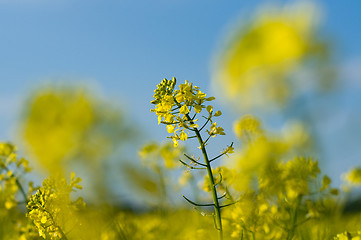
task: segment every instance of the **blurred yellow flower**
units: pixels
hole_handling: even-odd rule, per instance
[[[78,147],[85,133],[95,120],[94,104],[82,90],[65,90],[45,89],[36,93],[32,98],[28,106],[26,115],[23,124],[23,136],[30,150],[37,158],[42,165],[52,173],[60,171],[64,161],[69,155],[74,154],[74,150]]]
[[[167,168],[176,168],[177,166],[181,166],[178,161],[184,150],[184,147],[174,148],[171,143],[167,142],[167,143],[160,144],[153,142],[146,144],[142,147],[138,153],[142,160],[142,163],[147,166],[163,166]]]
[[[344,177],[347,182],[354,185],[361,185],[361,168],[359,167],[358,167],[350,170]]]
[[[261,122],[255,117],[251,115],[244,115],[234,123],[234,131],[237,137],[240,138],[250,138],[250,136],[255,135],[259,136],[258,135],[263,133],[263,128],[262,130]]]
[[[280,105],[284,104],[290,97],[293,92],[298,90],[296,85],[290,81],[291,77],[304,61],[320,53],[320,44],[315,37],[316,16],[319,12],[314,4],[305,2],[282,7],[266,6],[268,8],[261,8],[249,22],[246,21],[240,29],[237,29],[226,45],[220,52],[217,57],[214,68],[213,79],[218,88],[223,88],[225,97],[236,102],[238,106],[245,107],[261,106],[273,103]],[[303,82],[299,82],[296,84],[306,84]]]
[[[52,85],[36,91],[31,95],[24,108],[21,131],[20,134],[28,150],[42,166],[52,174],[64,174],[64,170],[70,162],[86,160],[88,166],[98,164],[106,159],[120,143],[124,143],[125,139],[129,140],[132,133],[132,128],[125,127],[124,119],[120,111],[114,108],[108,103],[97,98],[93,95],[87,89],[75,86],[60,86]]]

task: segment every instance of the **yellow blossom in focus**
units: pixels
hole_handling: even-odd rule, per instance
[[[186,80],[184,84],[179,84],[179,89],[175,89],[176,83],[176,79],[174,78],[171,80],[163,79],[154,91],[153,99],[150,103],[155,104],[155,108],[150,111],[155,112],[158,117],[158,124],[162,123],[167,125],[167,129],[168,133],[174,133],[174,136],[167,137],[172,139],[175,148],[179,145],[178,140],[185,141],[188,139],[189,130],[194,131],[200,126],[196,122],[198,121],[197,114],[201,113],[204,108],[208,111],[208,116],[206,123],[211,122],[212,124],[209,129],[206,130],[209,135],[213,137],[217,135],[225,135],[224,130],[222,127],[217,126],[217,123],[211,120],[212,117],[217,117],[221,115],[221,111],[217,111],[213,114],[213,105],[204,106],[205,101],[211,101],[215,99],[214,97],[210,97],[206,98],[206,93],[201,92],[200,88],[194,85]],[[181,133],[177,133],[178,129]]]

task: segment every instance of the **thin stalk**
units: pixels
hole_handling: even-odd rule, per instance
[[[215,182],[207,152],[205,148],[205,144],[198,129],[194,128],[195,133],[199,142],[202,152],[206,167],[211,186],[211,189],[214,206],[215,215],[215,219],[219,237],[220,240],[223,240],[223,233],[221,217],[221,208],[218,199],[218,197]],[[188,119],[192,124],[192,121],[187,113],[186,115]]]
[[[23,195],[24,199],[26,202],[27,204],[28,201],[27,196],[19,180],[16,178],[16,180],[15,180],[17,185],[18,185],[19,188],[22,195]]]
[[[297,214],[298,210],[301,200],[302,196],[299,196],[296,201],[296,207],[292,210],[291,217],[291,226],[288,232],[287,240],[289,240],[293,239],[297,225],[296,223],[297,221]]]
[[[14,177],[15,179],[16,184],[18,187],[20,191],[23,196],[25,201],[28,202],[27,195],[25,192],[25,191],[20,182],[18,179],[18,178],[15,177],[14,172],[13,174],[12,172],[11,177]],[[8,171],[10,171],[8,167],[5,166],[5,169]]]
[[[162,215],[164,212],[165,207],[166,209],[167,192],[166,187],[163,170],[162,169],[160,166],[156,166],[155,169],[155,170],[158,174],[160,187],[160,191],[159,198],[160,204],[159,204],[161,211]]]
[[[54,219],[51,213],[44,208],[42,209],[49,214],[50,218],[54,224],[54,225],[59,231],[62,237],[61,239],[64,240],[68,240],[68,239],[65,234],[61,228],[61,227],[56,224],[55,223]]]
[[[256,239],[255,235],[255,231],[251,231],[252,240],[255,240]]]

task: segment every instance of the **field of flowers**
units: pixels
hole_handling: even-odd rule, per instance
[[[0,240],[33,240],[37,239],[66,240],[91,239],[108,240],[159,239],[172,240],[285,239],[290,240],[361,239],[361,202],[350,198],[361,184],[361,167],[356,166],[342,176],[343,184],[341,188],[334,187],[331,177],[324,174],[318,160],[320,148],[312,119],[307,109],[299,109],[297,117],[287,118],[299,104],[299,100],[310,94],[322,95],[334,89],[337,81],[332,63],[332,50],[328,41],[319,36],[313,16],[318,13],[310,3],[258,11],[256,16],[233,33],[216,55],[210,80],[236,117],[231,126],[222,120],[224,116],[217,99],[197,86],[197,80],[181,80],[171,76],[158,81],[149,92],[153,121],[164,135],[163,142],[146,141],[138,148],[135,144],[141,136],[140,130],[113,104],[93,95],[87,88],[73,85],[49,85],[30,93],[24,105],[19,130],[19,143],[0,142]],[[269,129],[256,114],[242,114],[250,109],[258,109],[259,113],[275,110],[287,120],[281,130]],[[136,151],[139,160],[129,160],[126,151]],[[224,135],[232,135],[237,136],[230,142],[224,142]],[[312,77],[299,79],[305,71]],[[44,178],[36,174],[42,171],[48,173]]]

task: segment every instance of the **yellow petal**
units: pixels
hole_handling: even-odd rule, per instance
[[[185,141],[186,141],[188,137],[186,133],[183,131],[182,131],[179,136],[180,140]]]
[[[167,132],[169,133],[173,133],[174,131],[174,126],[170,124],[168,125],[167,126]]]
[[[220,111],[215,111],[217,112],[213,115],[216,117],[223,115],[222,114],[222,112]]]
[[[42,222],[43,224],[47,222],[47,218],[44,214],[44,216],[42,216],[41,220],[41,224]]]

